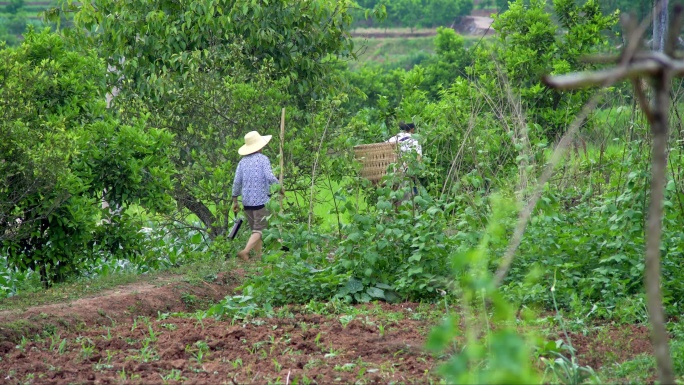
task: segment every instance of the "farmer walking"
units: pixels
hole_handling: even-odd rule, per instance
[[[250,227],[252,232],[244,249],[238,252],[237,256],[243,260],[248,260],[248,254],[253,248],[257,257],[261,256],[262,242],[262,231],[266,228],[268,212],[265,206],[270,198],[270,185],[278,183],[278,179],[273,175],[270,160],[260,151],[271,141],[272,135],[261,136],[257,131],[251,131],[244,136],[245,143],[238,151],[239,155],[243,156],[237,167],[233,185],[232,196],[233,204],[232,209],[236,215],[239,211],[238,196],[242,196],[242,204]]]

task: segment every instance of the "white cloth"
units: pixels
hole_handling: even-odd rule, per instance
[[[416,151],[420,157],[422,154],[422,147],[415,138],[413,138],[411,134],[406,132],[400,132],[400,133],[388,139],[387,142],[392,143],[399,143],[401,153],[406,153],[410,151]]]

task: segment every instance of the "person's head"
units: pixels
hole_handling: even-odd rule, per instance
[[[414,133],[415,131],[415,125],[413,122],[407,123],[406,123],[402,121],[399,124],[400,130],[404,132],[410,133]]]
[[[273,135],[266,135],[262,136],[256,131],[251,131],[244,136],[245,144],[238,151],[239,154],[243,156],[252,154],[261,151],[262,148],[266,146],[271,139]]]

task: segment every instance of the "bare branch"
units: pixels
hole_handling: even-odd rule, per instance
[[[642,61],[634,63],[628,66],[624,66],[593,72],[575,73],[553,76],[546,76],[542,79],[545,84],[556,89],[564,90],[600,86],[609,86],[616,82],[628,79],[633,79],[645,76],[651,76],[655,75],[665,67],[669,69],[675,75],[684,75],[684,63],[672,60],[671,58],[661,53],[653,52]]]

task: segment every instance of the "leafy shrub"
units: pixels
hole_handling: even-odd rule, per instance
[[[343,227],[345,237],[335,252],[336,263],[335,271],[352,273],[352,280],[337,294],[349,301],[367,302],[373,298],[392,300],[404,299],[417,300],[436,298],[447,285],[446,273],[449,269],[448,257],[454,244],[453,239],[446,234],[447,224],[444,212],[452,207],[452,204],[444,204],[429,196],[423,188],[418,188],[419,194],[410,201],[405,201],[398,208],[396,203],[412,190],[412,184],[395,190],[391,185],[377,189],[377,203],[374,211],[366,213],[354,213],[351,222]]]
[[[476,60],[471,73],[491,95],[495,95],[502,89],[510,88],[520,99],[530,122],[536,123],[542,131],[534,134],[554,140],[561,135],[589,96],[588,91],[562,92],[548,88],[540,82],[543,74],[558,74],[591,69],[593,65],[579,62],[581,56],[601,49],[608,50],[608,39],[603,35],[617,23],[617,14],[603,15],[597,0],[588,0],[579,6],[574,0],[558,0],[553,2],[554,15],[546,12],[547,0],[533,0],[529,1],[518,0],[510,2],[507,10],[496,17],[492,26],[498,33],[494,44],[484,45],[475,51]],[[559,26],[553,22],[554,16],[560,21]]]
[[[249,303],[279,305],[329,300],[335,298],[351,303],[375,300],[397,301],[402,300],[426,300],[441,298],[449,283],[449,257],[456,238],[448,236],[446,212],[454,206],[430,197],[423,187],[412,200],[404,200],[405,195],[411,191],[413,186],[404,184],[404,178],[392,175],[386,179],[386,185],[375,190],[373,200],[375,205],[362,212],[357,211],[356,205],[339,194],[334,197],[342,202],[338,210],[349,218],[349,223],[342,224],[339,239],[307,228],[306,224],[291,221],[291,213],[271,215],[270,228],[263,233],[266,244],[286,245],[290,251],[273,250],[264,257],[264,264],[256,275],[248,279],[242,287],[243,295],[250,296]],[[211,311],[215,315],[231,315],[234,299],[226,298]],[[275,205],[272,212],[277,212]]]
[[[5,73],[4,86],[0,89],[1,99],[13,101],[0,103],[0,111],[6,118],[0,124],[3,140],[0,144],[0,243],[11,267],[24,271],[31,270],[38,273],[46,287],[83,271],[96,255],[88,251],[94,245],[107,248],[110,254],[123,249],[127,255],[133,256],[142,244],[137,229],[131,227],[130,218],[124,215],[118,217],[102,206],[102,200],[120,214],[130,204],[136,203],[155,211],[162,211],[170,203],[163,191],[170,188],[167,148],[172,136],[163,131],[147,127],[143,118],[130,125],[122,125],[106,111],[103,98],[106,67],[92,49],[82,51],[70,45],[62,36],[46,30],[40,33],[30,30],[21,46],[0,51],[0,72]],[[109,226],[98,226],[99,219],[108,219]]]
[[[8,266],[6,257],[1,255],[0,256],[0,299],[13,296],[17,294],[22,289],[33,284],[35,275],[32,271],[22,271]]]
[[[545,194],[545,202],[528,227],[519,251],[503,289],[509,298],[531,306],[539,305],[550,310],[552,302],[550,288],[554,285],[560,308],[573,314],[594,316],[625,322],[645,322],[647,318],[643,296],[644,246],[645,221],[648,199],[649,172],[640,147],[636,145],[630,149],[622,163],[614,164],[612,172],[625,176],[613,180],[604,195],[592,197],[591,186],[584,186],[585,194],[578,197],[570,188],[565,193],[550,191]],[[666,189],[664,228],[661,250],[664,300],[668,314],[678,314],[681,310],[681,299],[684,293],[678,282],[684,278],[678,264],[682,257],[682,245],[684,234],[681,229],[682,213],[674,209],[677,197],[674,180],[669,180]],[[534,270],[537,279],[530,281],[524,279]],[[567,202],[574,202],[569,208]]]

